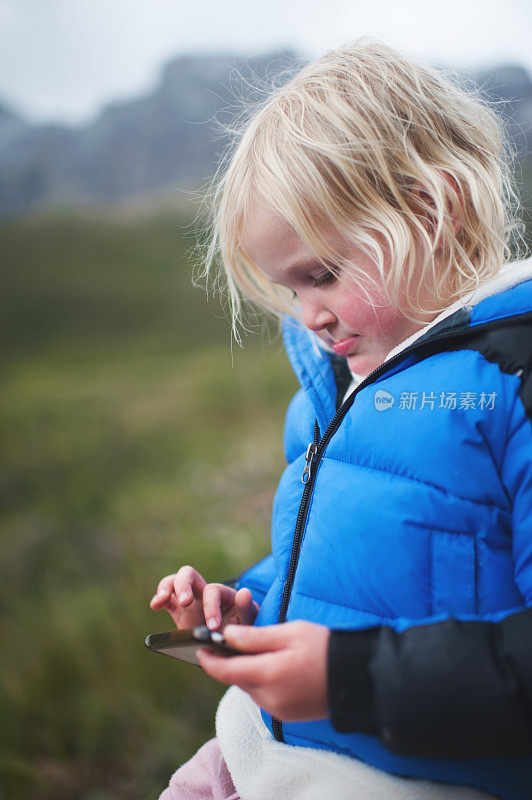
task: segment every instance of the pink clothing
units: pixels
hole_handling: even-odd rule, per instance
[[[240,800],[219,747],[217,738],[213,738],[201,747],[193,757],[179,768],[172,776],[168,786],[160,795],[159,800]]]

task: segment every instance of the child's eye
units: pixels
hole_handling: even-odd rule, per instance
[[[331,283],[336,280],[336,276],[333,272],[328,270],[328,271],[324,273],[320,276],[313,279],[313,284],[315,288],[319,287],[326,284]]]

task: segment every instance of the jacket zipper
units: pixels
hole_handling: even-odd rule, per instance
[[[286,614],[294,580],[301,543],[301,539],[308,508],[308,499],[313,487],[315,473],[312,468],[317,451],[320,435],[318,423],[315,419],[314,428],[314,440],[307,448],[305,459],[305,466],[301,479],[304,485],[303,494],[297,518],[288,572],[284,587],[278,622],[283,624],[286,620]],[[277,741],[284,742],[284,738],[282,730],[282,721],[272,716],[272,728],[274,736]]]
[[[381,375],[388,371],[390,367],[402,360],[404,356],[416,350],[430,349],[434,343],[476,336],[477,333],[493,327],[502,327],[511,323],[515,320],[531,319],[532,314],[528,313],[492,321],[434,337],[423,341],[414,343],[378,367],[362,381],[337,410],[320,440],[317,419],[314,428],[314,441],[307,447],[305,468],[301,479],[304,485],[303,493],[296,522],[289,567],[283,593],[278,619],[279,623],[285,623],[291,592],[293,587],[306,518],[317,471],[323,452],[352,404],[357,394]],[[282,721],[272,716],[272,728],[275,740],[285,742],[282,729]]]

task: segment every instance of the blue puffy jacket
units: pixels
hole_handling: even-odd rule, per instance
[[[321,623],[333,629],[360,630],[383,625],[398,631],[445,619],[495,621],[532,605],[532,280],[528,280],[454,313],[368,376],[342,405],[338,405],[337,358],[316,346],[307,330],[288,316],[283,323],[284,346],[302,386],[288,408],[285,427],[285,450],[288,463],[275,496],[272,523],[272,555],[240,577],[239,584],[249,586],[261,604],[257,626],[300,619]],[[376,736],[358,732],[340,733],[329,720],[281,724],[263,711],[264,722],[277,738],[290,744],[323,748],[349,754],[390,773],[476,787],[510,800],[532,799],[532,758],[438,758],[397,755]]]

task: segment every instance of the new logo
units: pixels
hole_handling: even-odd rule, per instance
[[[389,409],[394,405],[395,399],[393,395],[388,392],[381,389],[376,391],[374,397],[374,401],[375,407],[377,411],[384,411]]]

